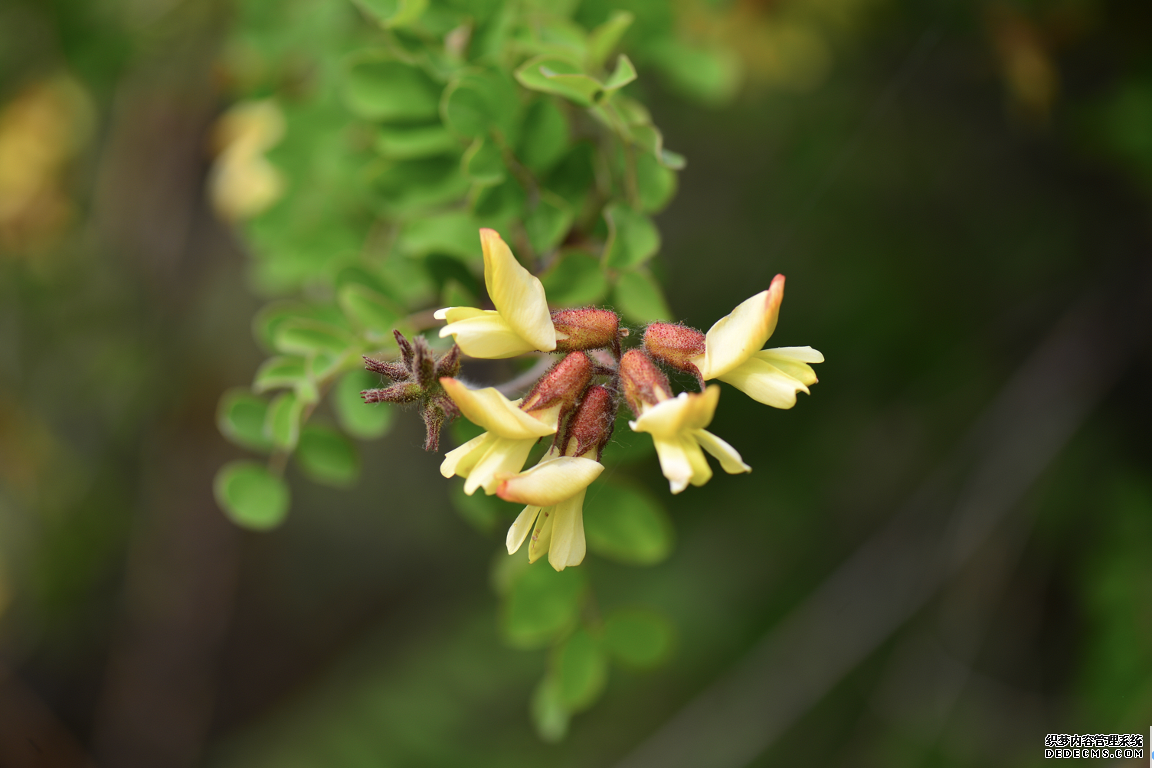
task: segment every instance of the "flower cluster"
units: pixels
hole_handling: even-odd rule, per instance
[[[439,336],[452,336],[456,344],[442,360],[433,363],[420,337],[412,348],[398,335],[404,357],[402,364],[368,361],[370,368],[401,382],[387,389],[364,392],[366,401],[421,401],[430,430],[459,414],[486,431],[445,455],[440,472],[446,477],[463,476],[467,495],[482,491],[525,506],[506,535],[508,552],[513,555],[529,539],[528,556],[531,562],[546,554],[556,570],[581,563],[586,550],[582,516],[586,489],[602,473],[601,454],[612,433],[620,400],[633,412],[630,429],[651,435],[663,473],[673,494],[707,483],[714,474],[704,454],[711,454],[730,475],[751,472],[735,448],[709,431],[722,388],[705,382],[715,379],[731,384],[759,402],[778,408],[792,408],[798,394],[818,381],[811,364],[823,362],[822,354],[809,347],[762,349],[775,329],[784,290],[785,277],[777,275],[768,289],[746,300],[704,333],[680,324],[654,322],[645,329],[640,347],[622,352],[623,331],[615,311],[593,308],[550,311],[541,282],[520,264],[496,231],[481,229],[485,285],[494,308],[449,307],[434,316],[447,321]],[[457,379],[457,350],[473,358],[506,358],[530,352],[565,353],[521,400],[509,400],[495,388],[472,389]],[[662,365],[697,376],[700,391],[675,394]],[[534,467],[523,469],[534,443],[551,436],[551,447]]]

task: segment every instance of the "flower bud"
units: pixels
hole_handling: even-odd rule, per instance
[[[640,350],[634,349],[626,352],[621,359],[619,370],[624,395],[627,402],[635,414],[639,416],[646,406],[652,406],[672,397],[672,389],[668,379],[663,372],[658,369],[648,354]]]
[[[563,413],[571,409],[587,386],[593,374],[593,363],[585,352],[571,352],[539,379],[529,394],[525,397],[521,407],[526,412],[544,409],[561,403]]]
[[[557,351],[575,351],[613,346],[618,340],[619,320],[617,314],[609,310],[589,308],[560,310],[552,313],[551,317],[557,338]]]
[[[647,327],[644,336],[644,348],[651,355],[658,360],[683,371],[698,374],[697,367],[689,361],[705,352],[705,335],[697,330],[683,325],[659,322],[654,322]]]
[[[360,393],[365,403],[389,402],[394,403],[409,403],[418,401],[424,396],[424,390],[418,383],[408,382],[402,382],[390,386],[386,388],[365,390]]]
[[[561,443],[565,447],[562,455],[580,457],[592,450],[596,450],[596,459],[600,460],[603,449],[613,433],[616,415],[616,399],[604,386],[594,385],[589,388],[570,420],[564,437]]]

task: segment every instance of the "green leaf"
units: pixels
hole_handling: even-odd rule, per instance
[[[539,254],[551,251],[560,243],[569,232],[573,219],[572,213],[565,201],[558,196],[544,191],[539,198],[536,208],[525,217],[525,226],[532,248]]]
[[[295,388],[308,378],[305,366],[305,360],[298,356],[278,356],[266,360],[259,368],[254,378],[253,387],[257,393],[280,388]]]
[[[669,656],[672,649],[674,634],[673,628],[665,617],[651,611],[636,609],[621,609],[606,616],[601,644],[615,661],[634,668],[649,668],[659,665]]]
[[[443,121],[450,131],[465,138],[489,137],[494,130],[501,134],[506,141],[513,141],[519,119],[520,105],[515,88],[503,73],[489,71],[470,73],[455,80],[444,92],[439,109]]]
[[[289,506],[289,490],[283,480],[270,474],[266,467],[253,462],[237,461],[226,465],[219,470],[214,480],[214,493],[219,506],[233,522],[240,526],[256,530],[268,530],[282,523]]]
[[[594,166],[596,151],[588,142],[582,142],[572,147],[548,175],[545,186],[568,202],[573,210],[579,211],[584,208],[585,200],[595,181]]]
[[[342,355],[355,345],[355,340],[344,330],[336,326],[319,321],[304,319],[290,319],[279,325],[274,336],[274,345],[280,352],[307,355],[325,353],[336,356]]]
[[[217,422],[220,432],[233,443],[254,451],[265,452],[271,450],[271,443],[264,434],[263,427],[268,406],[266,401],[243,388],[234,388],[225,392],[220,401],[217,413]]]
[[[591,107],[594,102],[594,96],[602,89],[602,85],[596,80],[584,73],[579,65],[567,59],[550,55],[543,55],[529,60],[518,69],[515,74],[516,79],[525,87],[536,91],[556,94],[585,107]]]
[[[631,61],[624,54],[620,54],[614,71],[603,85],[603,89],[607,92],[615,91],[636,80],[637,74],[635,69]]]
[[[413,159],[446,154],[455,154],[459,149],[458,141],[441,125],[412,127],[402,126],[385,126],[378,133],[375,148],[380,154],[391,159]]]
[[[462,171],[476,184],[487,186],[497,184],[504,180],[507,173],[500,149],[493,140],[478,137],[465,153],[462,158]]]
[[[338,293],[338,304],[351,323],[362,330],[373,341],[388,340],[401,315],[400,309],[389,299],[365,285],[350,283],[341,288]]]
[[[360,396],[360,392],[381,386],[381,377],[366,370],[353,370],[340,377],[331,392],[331,402],[341,428],[351,436],[362,439],[374,439],[383,436],[391,426],[393,419],[393,409],[386,403],[364,403]]]
[[[415,258],[424,257],[431,253],[441,253],[454,256],[466,263],[481,263],[482,259],[478,221],[467,211],[450,211],[444,213],[415,218],[403,224],[398,239],[398,248],[405,256]]]
[[[460,159],[453,155],[389,162],[372,180],[374,188],[384,200],[386,210],[397,215],[424,213],[430,208],[457,202],[469,190],[469,180],[460,173]]]
[[[603,214],[609,228],[610,235],[605,247],[604,260],[607,266],[619,269],[627,269],[640,265],[657,253],[660,247],[660,236],[656,227],[648,217],[620,203],[608,205]]]
[[[605,656],[595,640],[583,629],[578,629],[557,649],[553,662],[559,698],[568,711],[575,712],[589,707],[603,692],[607,677],[607,666]]]
[[[650,275],[643,272],[627,272],[619,275],[614,291],[614,306],[629,320],[636,323],[647,323],[657,320],[671,320],[671,314],[660,289]]]
[[[524,570],[512,585],[503,603],[501,621],[504,634],[510,645],[523,648],[545,647],[571,629],[576,623],[581,600],[585,589],[585,576],[579,568],[569,568],[557,573],[543,558]],[[512,556],[527,557],[523,550]]]
[[[530,702],[530,714],[539,738],[548,743],[556,743],[563,740],[568,730],[570,715],[561,698],[559,686],[554,674],[547,674],[534,690]]]
[[[608,57],[617,46],[622,36],[634,20],[633,14],[626,11],[617,10],[613,12],[607,21],[592,30],[588,39],[588,60],[591,69],[595,70],[601,67]]]
[[[393,59],[387,52],[367,51],[353,55],[347,60],[342,93],[346,106],[357,116],[374,121],[407,123],[428,122],[437,118],[441,89],[431,78],[418,68]]]
[[[563,155],[569,143],[569,128],[567,119],[551,98],[541,98],[534,102],[527,111],[517,156],[524,165],[536,174],[541,174],[553,167]]]
[[[475,198],[473,209],[479,223],[497,230],[507,229],[511,219],[523,216],[523,210],[526,200],[526,193],[514,177],[510,176],[501,184],[481,188]],[[475,253],[480,254],[479,250]]]
[[[356,4],[385,27],[397,28],[409,25],[418,20],[428,6],[428,0],[353,0]]]
[[[306,475],[320,483],[341,487],[346,487],[355,481],[360,472],[360,461],[355,446],[337,431],[325,426],[310,424],[301,430],[299,445],[294,457]]]
[[[268,407],[263,427],[263,433],[266,439],[277,449],[291,451],[298,443],[303,404],[294,392],[283,392],[275,397]]]
[[[654,156],[648,153],[637,153],[634,158],[639,202],[643,211],[647,213],[656,213],[665,208],[677,191],[677,176],[675,172],[658,162]]]
[[[607,558],[634,565],[652,565],[664,559],[670,554],[673,544],[673,528],[661,503],[648,492],[633,486],[604,481],[590,488],[584,507],[584,524],[587,543],[590,550]]]
[[[608,283],[597,257],[582,251],[568,251],[540,278],[551,303],[563,307],[587,306],[599,302],[605,295],[608,289]]]

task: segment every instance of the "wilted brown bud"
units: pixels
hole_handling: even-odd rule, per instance
[[[600,460],[604,447],[612,435],[616,416],[616,398],[603,386],[596,385],[589,387],[569,422],[562,442],[564,446],[563,455],[572,456],[582,456],[590,450],[596,449],[596,459]]]
[[[562,403],[562,414],[571,409],[586,388],[593,374],[593,363],[585,352],[571,352],[541,377],[524,400],[521,407],[525,411],[540,410]]]
[[[619,318],[613,311],[591,308],[561,310],[553,312],[551,316],[557,336],[556,351],[566,352],[593,349],[613,346],[619,342]]]
[[[655,322],[647,327],[644,336],[644,348],[653,357],[682,371],[698,374],[698,368],[689,360],[705,353],[705,335],[698,330],[678,324]]]
[[[637,349],[627,351],[622,357],[619,369],[623,392],[626,400],[635,415],[640,415],[643,405],[654,405],[673,396],[669,380],[646,353]]]

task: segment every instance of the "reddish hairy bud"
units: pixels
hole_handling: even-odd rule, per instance
[[[609,310],[590,308],[560,310],[552,313],[551,317],[557,337],[557,351],[575,351],[614,346],[619,340],[619,319],[616,313]]]
[[[562,443],[565,447],[563,454],[569,456],[582,456],[590,450],[596,449],[596,459],[600,460],[603,449],[613,433],[616,415],[616,399],[604,386],[594,385],[589,388],[569,422]]]
[[[526,411],[539,410],[561,403],[563,413],[571,409],[586,388],[593,374],[593,363],[584,352],[571,352],[541,377],[523,401],[521,408]]]
[[[396,403],[409,403],[419,401],[425,393],[418,383],[397,383],[386,388],[366,390],[360,393],[365,403],[389,402]]]
[[[627,351],[622,357],[619,369],[624,397],[635,415],[640,415],[644,405],[654,405],[672,397],[672,389],[668,379],[645,352],[637,349]]]
[[[658,360],[683,371],[699,374],[698,368],[689,360],[705,353],[705,335],[698,330],[678,324],[655,322],[647,327],[644,336],[644,347],[647,352]]]

